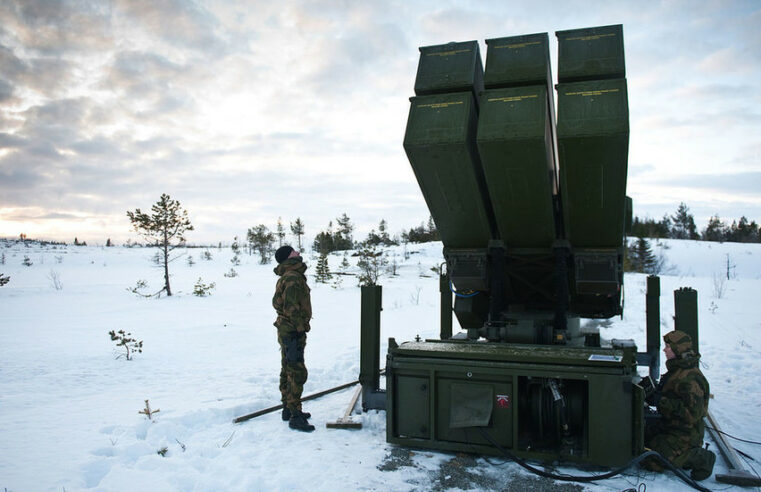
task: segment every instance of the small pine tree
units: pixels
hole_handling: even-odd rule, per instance
[[[10,278],[10,277],[0,273],[0,286],[4,286],[5,285],[9,282]]]
[[[202,255],[202,259],[208,261],[212,260],[212,255],[209,250],[205,250],[203,254]]]
[[[351,265],[349,261],[348,260],[348,255],[346,251],[345,251],[341,262],[339,266],[340,271],[345,271],[349,269]]]
[[[315,278],[316,282],[321,283],[327,283],[332,277],[329,267],[328,262],[328,258],[327,253],[323,251],[320,254],[315,271]]]
[[[387,264],[387,260],[381,251],[377,251],[374,245],[365,244],[359,252],[359,259],[357,265],[360,270],[360,275],[358,276],[359,286],[369,286],[376,285],[382,273],[383,269]]]
[[[126,332],[120,329],[117,333],[114,329],[109,332],[111,340],[117,342],[117,347],[123,347],[125,351],[125,354],[121,354],[117,356],[117,359],[125,355],[126,360],[132,360],[134,352],[142,353],[143,341],[139,341],[131,337],[131,333]]]
[[[301,237],[305,234],[305,230],[304,225],[300,218],[298,216],[295,221],[290,224],[290,228],[292,235],[297,237],[298,250],[300,251],[302,248],[302,244]]]
[[[203,297],[211,295],[211,291],[216,287],[214,281],[209,284],[204,284],[201,277],[199,278],[195,285],[194,284],[194,289],[193,294],[199,297]]]
[[[195,263],[195,262],[192,255],[188,255],[187,260],[186,259],[188,266],[192,267]]]
[[[278,217],[278,219],[276,227],[276,234],[275,234],[278,239],[278,248],[282,247],[285,236],[286,236],[285,229],[282,223],[282,217]]]
[[[28,267],[33,265],[33,264],[30,258],[26,255],[25,255],[23,260],[22,263],[23,265]]]
[[[110,238],[108,238],[106,243],[106,247],[112,247],[113,245]]]

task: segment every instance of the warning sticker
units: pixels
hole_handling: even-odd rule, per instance
[[[588,360],[591,361],[617,362],[621,362],[622,356],[609,355],[597,354],[593,354],[589,356]]]
[[[503,409],[509,409],[511,404],[509,395],[497,394],[496,399],[497,407]]]

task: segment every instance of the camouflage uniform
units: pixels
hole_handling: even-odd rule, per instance
[[[701,450],[704,434],[704,424],[703,419],[707,414],[709,394],[709,384],[698,367],[700,356],[693,351],[690,337],[685,332],[673,331],[663,336],[664,340],[671,348],[676,358],[666,360],[667,373],[662,376],[658,386],[657,409],[661,416],[659,421],[646,429],[646,446],[658,452],[677,467],[693,469],[693,474],[701,467],[705,468],[708,451]],[[661,467],[651,461],[646,464],[650,468],[661,472]],[[711,461],[708,475],[714,465]]]
[[[288,259],[279,264],[273,271],[280,277],[277,282],[276,289],[272,302],[278,316],[274,324],[278,330],[278,340],[281,351],[281,369],[279,385],[284,406],[294,413],[301,411],[301,397],[304,384],[307,380],[308,374],[304,361],[304,351],[306,344],[306,334],[310,329],[311,309],[310,292],[304,273],[307,267],[302,261],[300,257]]]

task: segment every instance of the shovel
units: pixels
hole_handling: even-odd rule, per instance
[[[350,418],[363,387],[360,385],[356,388],[349,405],[343,417],[342,417],[335,421],[326,423],[326,428],[355,429],[362,429],[362,423],[354,421]]]

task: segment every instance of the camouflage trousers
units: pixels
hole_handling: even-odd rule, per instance
[[[660,454],[678,468],[683,468],[688,469],[692,468],[692,460],[693,450],[701,448],[702,440],[698,435],[669,431],[657,425],[646,428],[645,443],[648,448]],[[642,462],[642,466],[650,470],[660,472],[664,470],[662,464],[658,461],[651,459],[647,459]]]
[[[301,411],[301,398],[304,384],[307,380],[308,372],[304,362],[304,352],[306,344],[306,334],[293,336],[290,334],[278,334],[278,340],[281,352],[281,367],[279,387],[281,394],[281,398],[283,405],[293,412],[297,411]]]

